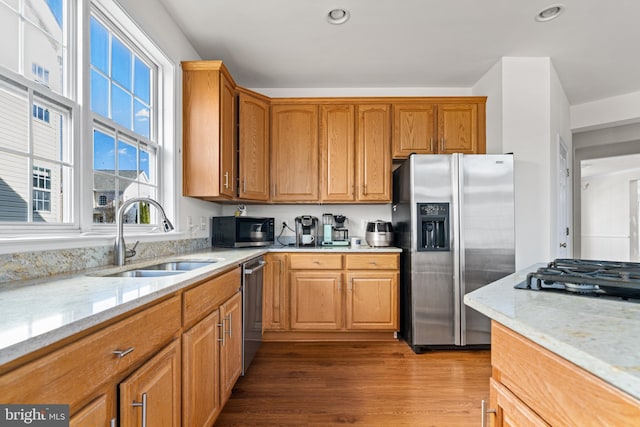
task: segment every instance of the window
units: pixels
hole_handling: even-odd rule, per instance
[[[118,207],[129,198],[146,196],[161,199],[160,161],[163,155],[157,116],[162,92],[160,79],[164,74],[170,82],[173,66],[118,5],[114,0],[0,0],[0,33],[4,42],[0,45],[0,189],[0,233],[48,229],[73,233],[90,230],[94,224],[113,224]],[[126,213],[128,221],[140,224],[156,223],[155,209],[148,215],[148,206],[136,205]],[[82,58],[83,46],[88,46],[88,58]],[[87,106],[76,94],[87,94]],[[85,72],[77,71],[82,63],[87,65]],[[89,34],[89,40],[81,40],[81,34]],[[76,23],[75,16],[86,16]],[[88,151],[93,155],[79,157]],[[90,13],[81,12],[87,6]],[[166,102],[163,107],[173,110]],[[81,183],[90,183],[88,189]]]
[[[90,28],[91,75],[90,80],[91,108],[94,114],[93,126],[94,188],[95,193],[110,193],[114,203],[96,206],[93,217],[95,222],[114,222],[119,205],[125,200],[134,197],[147,197],[156,198],[158,193],[157,170],[159,146],[155,142],[152,130],[156,108],[152,95],[154,91],[154,79],[158,67],[112,26],[106,18],[95,12],[91,17]],[[148,215],[140,215],[142,206],[132,206],[127,213],[128,222],[149,223]]]

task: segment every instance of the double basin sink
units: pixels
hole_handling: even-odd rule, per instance
[[[169,261],[161,263],[118,272],[109,274],[102,274],[101,277],[122,277],[133,278],[156,277],[168,276],[180,274],[200,268],[209,266],[217,262],[216,260],[180,260],[176,261]]]

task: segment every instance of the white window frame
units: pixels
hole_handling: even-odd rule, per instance
[[[175,179],[176,169],[176,148],[174,143],[176,102],[175,89],[176,64],[150,39],[140,27],[115,0],[71,0],[62,12],[69,26],[63,35],[67,51],[64,77],[61,90],[65,97],[48,91],[45,86],[30,79],[31,70],[23,70],[24,64],[20,63],[21,73],[29,72],[25,76],[3,68],[0,76],[45,98],[68,107],[71,115],[67,130],[72,141],[73,177],[74,192],[71,205],[64,208],[72,210],[74,220],[71,224],[12,223],[9,228],[0,223],[0,253],[10,253],[19,250],[41,250],[60,247],[94,246],[112,241],[115,231],[115,224],[93,224],[93,153],[92,142],[93,124],[93,115],[90,109],[90,52],[89,45],[91,12],[94,8],[118,25],[119,30],[157,64],[157,82],[152,97],[157,98],[156,119],[150,132],[155,132],[155,141],[159,148],[157,155],[157,173],[158,199],[169,217],[176,225],[177,203]],[[167,240],[168,236],[163,233],[148,234],[156,225],[127,225],[124,234],[140,236],[142,241]],[[28,197],[33,198],[30,190]]]

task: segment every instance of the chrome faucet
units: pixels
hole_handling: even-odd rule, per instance
[[[156,201],[150,198],[144,198],[134,198],[124,201],[119,208],[116,217],[116,224],[117,232],[114,247],[114,264],[118,266],[124,265],[127,258],[133,257],[136,253],[135,248],[137,247],[138,241],[137,241],[132,249],[126,249],[126,245],[124,239],[123,234],[124,212],[126,207],[137,202],[146,202],[155,206],[162,216],[162,220],[161,222],[164,232],[169,232],[175,229],[174,227],[168,219],[161,205]]]

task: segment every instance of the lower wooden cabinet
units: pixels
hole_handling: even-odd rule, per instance
[[[86,406],[73,416],[70,418],[69,427],[111,427],[111,420],[116,420],[111,414],[115,411],[112,407],[116,401],[115,397],[109,396],[108,393],[105,393]]]
[[[237,293],[219,308],[222,328],[221,332],[220,361],[220,378],[222,407],[226,402],[231,394],[233,386],[241,374],[242,368],[242,297],[240,292]]]
[[[181,355],[180,340],[178,339],[140,367],[119,386],[120,400],[120,426],[124,427],[135,426],[166,426],[179,427],[181,423],[181,400],[180,391],[181,367],[180,363]]]
[[[266,340],[320,340],[342,339],[347,333],[385,333],[396,332],[399,327],[399,254],[394,253],[374,254],[369,253],[351,254],[305,252],[305,253],[268,254],[265,278],[264,330]],[[370,335],[369,339],[381,339],[380,335]]]
[[[637,425],[640,420],[640,402],[579,367],[498,323],[492,321],[492,378],[490,384],[490,413],[482,416],[491,417],[493,427],[509,426],[626,426]]]

